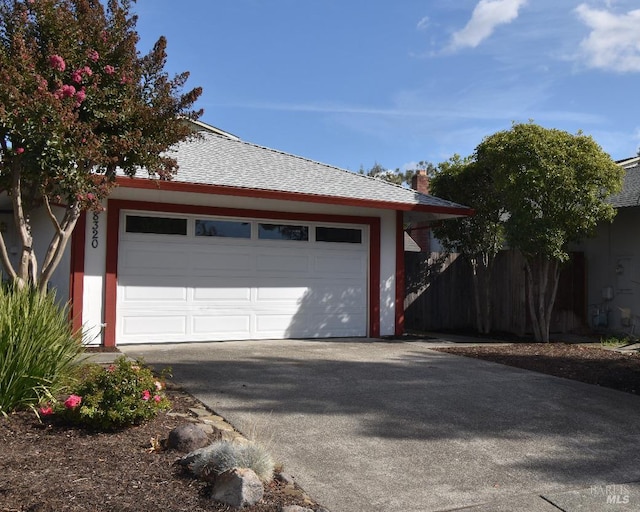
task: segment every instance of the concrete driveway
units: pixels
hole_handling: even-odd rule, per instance
[[[524,511],[640,511],[640,397],[496,364],[431,351],[429,342],[387,342],[380,340],[307,341],[302,340],[125,346],[124,353],[158,367],[172,366],[175,381],[247,435],[252,433],[268,444],[273,454],[309,494],[333,512],[427,512],[465,509],[477,512]]]

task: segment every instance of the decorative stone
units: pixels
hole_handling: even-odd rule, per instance
[[[213,415],[207,416],[199,417],[199,421],[203,423],[211,425],[212,427],[221,431],[234,431],[233,427],[224,421],[221,417]]]
[[[298,505],[288,505],[290,506],[285,506],[282,508],[282,512],[313,512],[313,510],[308,508],[302,507]]]
[[[169,434],[167,444],[167,449],[174,449],[181,452],[191,452],[205,446],[209,443],[209,439],[206,433],[196,425],[191,423],[187,423],[174,428]]]
[[[211,412],[205,409],[201,408],[190,408],[189,410],[194,414],[199,417],[203,416],[207,416],[211,415]]]
[[[234,507],[241,508],[245,506],[253,505],[262,499],[264,494],[263,485],[253,470],[246,468],[236,468],[219,475],[215,478],[215,482],[213,486],[212,499]]]
[[[214,430],[212,426],[208,424],[202,423],[196,423],[195,425],[200,429],[206,434],[211,436],[214,432]]]

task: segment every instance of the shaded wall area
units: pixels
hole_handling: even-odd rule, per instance
[[[405,327],[408,331],[475,330],[475,315],[471,266],[457,254],[449,255],[442,253],[405,253],[406,290],[405,303]],[[528,310],[523,256],[516,251],[504,250],[497,255],[492,278],[492,331],[508,333],[524,336],[532,332]],[[583,252],[573,252],[569,262],[562,268],[557,296],[552,316],[551,333],[585,332],[588,328],[587,311],[586,262]]]

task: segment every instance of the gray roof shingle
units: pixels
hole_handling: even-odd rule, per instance
[[[200,184],[311,195],[322,197],[352,199],[384,203],[396,203],[403,206],[414,206],[421,210],[444,208],[458,210],[467,208],[451,201],[419,193],[413,190],[349,171],[243,141],[202,131],[199,138],[179,144],[175,152],[168,153],[178,161],[179,169],[172,182]]]
[[[608,201],[616,208],[640,206],[640,156],[622,161],[618,162],[626,171],[624,178],[622,191],[615,195],[609,197]]]

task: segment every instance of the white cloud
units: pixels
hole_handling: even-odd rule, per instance
[[[581,4],[576,8],[576,12],[580,18],[591,30],[590,35],[581,42],[582,55],[590,67],[625,72],[640,72],[640,9],[632,10],[625,14],[616,14],[606,10],[594,9],[585,4]]]
[[[527,3],[527,0],[480,0],[474,9],[470,20],[464,28],[454,33],[448,49],[455,50],[466,47],[470,47],[475,48],[492,34],[497,26],[509,23],[516,19],[519,13],[519,9]]]
[[[417,27],[418,30],[424,30],[429,26],[430,22],[430,20],[428,16],[425,16],[418,22]]]

